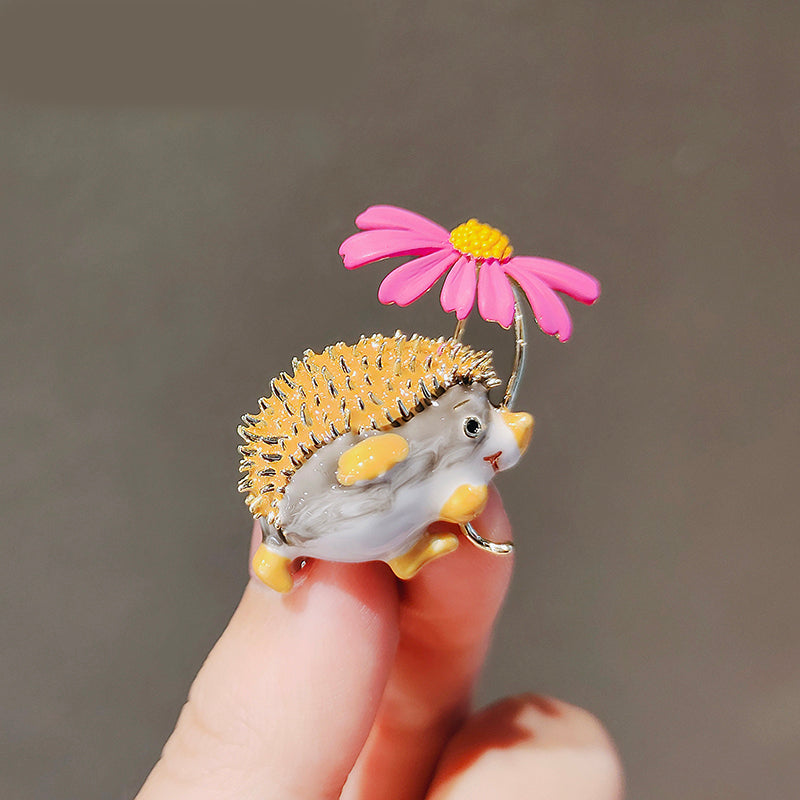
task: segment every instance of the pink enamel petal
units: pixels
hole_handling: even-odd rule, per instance
[[[461,256],[448,274],[443,286],[440,299],[443,310],[447,312],[455,311],[459,320],[466,318],[474,306],[476,291],[476,268],[473,260],[465,256]]]
[[[381,303],[388,304],[395,303],[401,306],[408,305],[416,300],[436,283],[436,282],[458,258],[458,254],[454,251],[446,252],[438,251],[432,254],[407,262],[388,274],[379,287],[378,297]]]
[[[362,230],[389,229],[398,229],[415,231],[427,238],[441,239],[443,242],[449,240],[450,232],[431,220],[421,215],[402,208],[386,205],[376,205],[368,208],[357,217],[355,221],[358,228]]]
[[[352,235],[343,242],[339,249],[346,268],[353,269],[389,257],[412,255],[426,255],[442,248],[442,242],[423,237],[416,232],[401,230],[371,230]]]
[[[511,286],[498,261],[494,260],[489,260],[484,262],[480,268],[478,280],[478,305],[481,316],[488,321],[495,321],[505,328],[510,327],[514,318],[514,296]]]
[[[595,303],[601,292],[601,287],[599,282],[594,276],[569,265],[556,261],[544,258],[524,256],[515,256],[503,265],[506,272],[517,280],[519,275],[523,272],[536,275],[547,285],[552,289],[562,292],[579,301],[588,304]]]
[[[542,330],[547,334],[556,336],[560,341],[565,342],[570,338],[572,331],[572,323],[571,318],[564,304],[551,288],[545,284],[543,280],[528,272],[521,271],[515,278],[525,293],[531,305],[535,317]]]

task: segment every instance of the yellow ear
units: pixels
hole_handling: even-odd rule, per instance
[[[359,481],[371,480],[384,474],[407,457],[409,450],[408,442],[400,435],[393,433],[388,433],[368,437],[342,453],[338,460],[337,479],[343,486],[349,486]]]

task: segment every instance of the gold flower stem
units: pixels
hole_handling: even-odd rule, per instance
[[[512,283],[515,300],[514,320],[515,340],[515,355],[511,373],[508,380],[503,400],[503,406],[510,408],[514,403],[524,371],[527,345],[527,335],[525,318],[522,309],[521,291],[516,283]]]
[[[512,281],[512,288],[514,295],[514,320],[515,342],[515,354],[511,372],[506,387],[502,403],[502,407],[510,408],[514,403],[524,371],[527,345],[527,331],[525,317],[522,310],[522,304],[521,291],[518,285]],[[467,318],[458,321],[452,338],[457,342],[461,341],[466,328]]]

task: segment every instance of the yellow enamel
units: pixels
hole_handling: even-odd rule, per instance
[[[293,588],[293,579],[288,567],[292,560],[272,552],[262,543],[258,548],[252,561],[253,571],[261,581],[272,589],[281,593],[287,593]]]
[[[470,255],[478,259],[495,259],[503,261],[509,259],[513,253],[513,249],[510,245],[508,237],[499,230],[474,218],[452,229],[449,239],[454,248],[464,255]]]
[[[506,409],[502,408],[500,412],[502,419],[512,432],[514,436],[518,446],[520,454],[524,453],[528,446],[533,432],[534,422],[533,416],[526,412],[512,412]]]
[[[407,552],[389,561],[389,565],[396,576],[404,580],[412,578],[427,563],[456,549],[459,543],[457,535],[450,533],[427,533]]]
[[[283,374],[272,382],[273,395],[260,401],[260,411],[245,417],[238,431],[246,443],[239,448],[243,456],[239,470],[245,474],[239,485],[253,516],[269,518],[277,515],[279,503],[292,476],[315,450],[345,432],[362,433],[369,430],[389,430],[404,419],[399,403],[411,416],[425,406],[425,391],[435,397],[453,384],[479,382],[491,388],[500,384],[491,364],[491,354],[474,350],[452,339],[433,339],[417,336],[407,337],[399,333],[389,337],[378,334],[363,338],[353,346],[339,343],[326,348],[319,354],[307,350],[302,360],[295,360],[293,374]]]
[[[393,433],[387,433],[370,437],[360,442],[342,453],[338,460],[337,479],[343,486],[349,486],[359,481],[371,480],[384,474],[407,457],[409,450],[408,442],[401,436]]]
[[[486,485],[472,486],[474,485],[463,484],[457,488],[445,503],[440,512],[439,518],[444,521],[461,524],[471,521],[483,511],[488,499],[488,489]]]

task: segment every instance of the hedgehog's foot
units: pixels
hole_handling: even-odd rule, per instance
[[[254,573],[262,582],[275,591],[282,593],[288,593],[293,587],[293,578],[289,570],[291,559],[277,554],[270,550],[262,543],[258,548],[253,558],[252,565]]]
[[[439,517],[443,521],[460,524],[469,522],[481,513],[485,507],[488,500],[488,487],[484,485],[475,486],[467,484],[463,484],[457,488],[445,503],[440,512]]]
[[[389,565],[397,577],[406,580],[411,578],[427,563],[456,549],[459,543],[457,535],[450,533],[426,533],[412,548],[405,553],[389,561]]]

